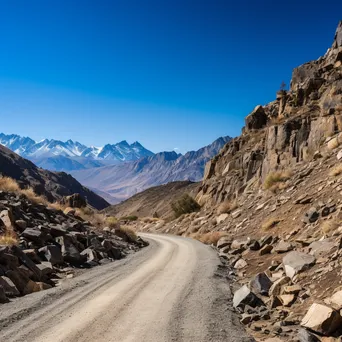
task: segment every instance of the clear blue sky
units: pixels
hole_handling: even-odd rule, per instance
[[[222,135],[238,136],[244,123],[244,117],[257,105],[273,100],[282,80],[289,84],[292,68],[323,55],[331,44],[338,21],[342,19],[342,0],[327,1],[221,0],[48,0],[0,0],[0,131],[30,136],[36,139],[51,138],[65,140],[70,138],[86,144],[98,146],[126,139],[130,142],[137,140],[155,152],[177,148],[182,152],[202,147]]]

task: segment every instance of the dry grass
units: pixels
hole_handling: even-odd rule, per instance
[[[340,225],[340,223],[336,220],[338,219],[331,219],[329,220],[323,221],[320,227],[322,231],[325,235],[328,235],[334,232]]]
[[[118,219],[116,217],[112,216],[111,217],[107,217],[105,221],[106,226],[107,226],[112,229],[119,228],[119,226]]]
[[[67,207],[67,206],[62,204],[58,202],[54,202],[52,203],[48,203],[48,207],[56,210],[64,211]]]
[[[216,246],[220,238],[227,235],[227,233],[223,232],[216,231],[214,232],[210,232],[203,234],[199,233],[191,234],[188,236],[190,237],[197,240],[205,244],[212,245]]]
[[[0,189],[1,191],[12,192],[19,192],[20,190],[20,188],[18,184],[14,179],[7,177],[0,177]]]
[[[286,187],[286,186],[285,182],[290,179],[292,175],[292,171],[284,171],[280,172],[276,172],[268,174],[265,180],[264,184],[264,188],[267,189],[275,191],[275,190],[280,189]]]
[[[335,165],[331,170],[329,173],[329,176],[337,176],[341,174],[342,172],[342,164],[337,164],[339,165]]]
[[[264,231],[268,231],[273,228],[279,223],[281,222],[281,219],[271,218],[267,219],[262,223],[261,229]]]
[[[98,228],[103,228],[106,222],[106,219],[104,214],[100,214],[100,213],[88,207],[83,207],[85,208],[77,208],[76,211],[76,216],[80,216],[83,220],[88,221],[95,227]]]
[[[153,217],[152,217],[146,217],[142,218],[139,220],[145,223],[150,223],[157,222],[161,219]]]
[[[218,214],[220,214],[229,213],[238,208],[238,205],[236,200],[232,201],[226,200],[219,205],[217,209]]]
[[[49,202],[47,200],[44,196],[40,196],[36,194],[32,188],[26,188],[28,189],[24,189],[20,190],[20,193],[24,195],[27,199],[34,203],[38,204],[42,204],[47,206]]]
[[[3,235],[0,236],[0,245],[4,245],[6,246],[13,245],[17,245],[18,243],[17,237],[16,236],[14,232],[8,231],[10,232],[7,232]]]
[[[137,241],[138,237],[136,233],[131,227],[123,225],[124,226],[120,226],[120,228],[115,229],[118,230],[126,234],[131,240],[136,241]]]

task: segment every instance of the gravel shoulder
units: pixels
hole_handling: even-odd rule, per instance
[[[150,242],[150,246],[122,260],[90,270],[73,279],[66,279],[60,287],[23,297],[1,306],[0,319],[0,341],[12,341],[41,342],[52,341],[56,342],[71,341],[159,341],[216,341],[252,341],[247,336],[237,317],[230,310],[231,295],[228,282],[216,272],[219,262],[215,250],[194,240],[175,236],[143,234],[144,238]]]

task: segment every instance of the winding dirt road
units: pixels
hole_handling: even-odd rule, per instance
[[[27,296],[1,306],[0,319],[0,341],[51,342],[93,342],[186,341],[192,342],[249,341],[236,316],[228,309],[229,287],[225,279],[215,275],[219,261],[214,250],[194,240],[172,236],[143,234],[149,240],[150,246],[123,260],[92,269],[71,280],[65,280],[60,287]]]

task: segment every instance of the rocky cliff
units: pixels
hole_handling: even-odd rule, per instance
[[[289,168],[296,163],[311,160],[315,152],[325,147],[325,142],[337,133],[342,131],[342,22],[340,22],[337,29],[333,43],[324,56],[295,68],[293,71],[290,89],[278,91],[274,101],[264,106],[258,106],[245,119],[245,126],[241,135],[230,142],[206,166],[203,183],[197,197],[200,203],[207,206],[211,206],[235,197],[239,194],[259,186],[270,172]]]

